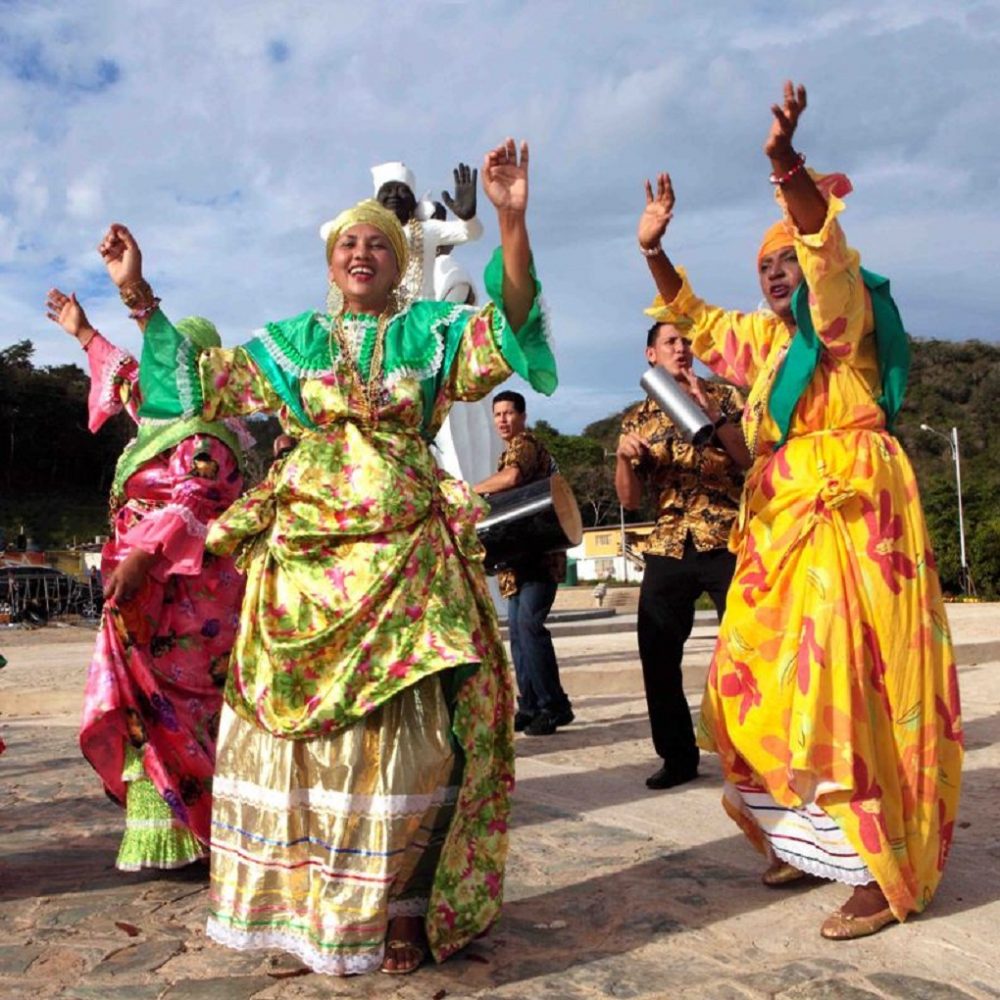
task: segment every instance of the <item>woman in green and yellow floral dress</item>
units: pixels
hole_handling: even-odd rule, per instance
[[[197,355],[161,312],[142,278],[139,250],[127,229],[113,225],[101,248],[110,272],[146,328],[142,375],[145,398],[165,416],[199,412],[209,417],[271,411],[299,443],[264,487],[240,501],[214,525],[206,544],[215,553],[236,553],[248,576],[240,631],[234,647],[219,738],[213,809],[210,935],[214,940],[238,949],[282,948],[322,973],[409,972],[420,963],[426,943],[439,962],[489,927],[500,913],[513,765],[511,684],[473,525],[484,509],[466,485],[439,472],[428,447],[453,401],[480,399],[515,370],[545,394],[558,382],[533,270],[526,226],[527,148],[509,140],[484,158],[483,187],[497,210],[501,242],[484,275],[491,302],[482,309],[421,301],[396,312],[393,292],[408,259],[405,238],[394,216],[373,202],[362,202],[323,227],[330,276],[345,300],[340,315],[310,312],[267,326],[243,347]]]

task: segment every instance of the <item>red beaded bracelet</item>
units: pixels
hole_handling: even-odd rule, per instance
[[[772,185],[782,186],[793,178],[804,169],[806,158],[804,154],[798,152],[796,164],[792,167],[784,174],[779,176],[772,172],[769,176],[769,180]]]

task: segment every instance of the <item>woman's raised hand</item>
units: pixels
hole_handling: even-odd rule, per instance
[[[771,110],[773,117],[769,133],[764,145],[764,151],[767,156],[780,165],[786,165],[795,157],[792,142],[799,118],[807,105],[806,88],[802,85],[795,86],[789,79],[784,86],[783,105],[772,105]]]
[[[88,343],[94,332],[83,309],[78,302],[74,292],[67,296],[58,289],[54,288],[48,292],[46,300],[46,310],[48,318],[59,325],[68,333],[80,341],[84,347]]]
[[[116,286],[120,288],[129,283],[142,280],[142,257],[138,244],[126,226],[113,222],[98,247],[99,252],[106,265],[109,275]]]
[[[498,212],[510,215],[526,213],[528,200],[528,171],[529,153],[527,141],[520,144],[520,160],[514,138],[507,138],[505,142],[486,154],[483,161],[482,178],[484,191]]]
[[[655,195],[650,180],[646,180],[646,206],[640,218],[638,229],[638,242],[643,249],[651,249],[659,244],[673,215],[675,198],[670,177],[668,173],[658,173],[656,181],[656,190]]]

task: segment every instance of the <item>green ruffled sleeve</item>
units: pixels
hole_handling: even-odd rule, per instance
[[[484,281],[486,292],[496,307],[500,350],[510,367],[537,391],[550,396],[558,386],[557,368],[548,329],[548,324],[541,297],[541,288],[532,263],[531,274],[535,284],[535,295],[528,317],[519,330],[514,331],[507,321],[503,306],[502,290],[503,278],[503,262],[501,248],[496,248],[485,270]]]
[[[145,330],[139,377],[142,401],[138,413],[140,418],[164,419],[200,415],[202,411],[203,397],[198,367],[198,349],[176,329],[163,312],[158,309],[150,317]]]

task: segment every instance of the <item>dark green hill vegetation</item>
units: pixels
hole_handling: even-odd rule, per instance
[[[100,434],[90,435],[85,424],[89,377],[75,365],[35,367],[30,340],[0,350],[0,535],[11,544],[21,526],[42,546],[57,546],[106,532],[107,493],[117,457],[134,430],[124,414],[108,422]],[[959,433],[968,560],[979,596],[1000,599],[1000,433],[997,428],[1000,403],[1000,344],[965,341],[916,340],[913,345],[913,359],[908,396],[897,429],[915,467],[945,588],[954,594],[960,591],[958,527],[954,469],[948,442],[919,428],[923,422],[946,434],[956,425]],[[574,487],[587,525],[616,523],[620,515],[613,487],[613,457],[623,410],[590,424],[578,435],[562,434],[542,420],[534,428],[550,449]],[[254,427],[259,444],[250,475],[254,479],[268,463],[275,425],[271,421]],[[649,508],[629,517],[637,521],[650,517]]]

